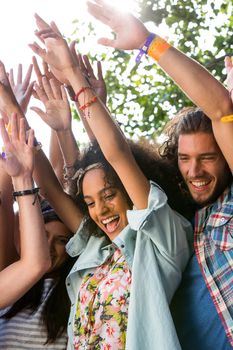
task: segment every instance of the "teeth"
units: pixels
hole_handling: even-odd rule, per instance
[[[118,219],[119,216],[117,215],[110,217],[106,219],[102,220],[102,223],[105,225],[116,219]]]
[[[208,184],[208,182],[203,181],[193,182],[195,181],[191,182],[194,186],[199,187],[200,187],[204,186]]]

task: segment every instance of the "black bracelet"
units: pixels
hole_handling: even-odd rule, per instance
[[[40,189],[41,188],[37,187],[32,189],[26,190],[13,192],[13,197],[16,202],[16,197],[21,196],[29,195],[33,194],[35,195],[34,200],[32,204],[33,205],[34,205],[38,196],[38,194]]]

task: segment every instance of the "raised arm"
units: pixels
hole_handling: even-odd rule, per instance
[[[192,59],[173,47],[161,51],[161,46],[157,46],[157,50],[156,54],[158,63],[161,67],[174,81],[196,105],[200,107],[212,121],[216,139],[231,169],[233,169],[233,160],[232,156],[233,140],[233,123],[221,123],[221,117],[233,114],[233,107],[228,92],[221,83],[214,78],[205,68]],[[99,43],[116,48],[126,50],[131,49],[141,49],[146,42],[150,34],[142,22],[141,22],[131,14],[123,13],[106,2],[102,0],[95,0],[92,2],[88,1],[88,7],[89,11],[93,16],[107,25],[112,29],[115,34],[115,39],[111,40],[104,38],[99,39]],[[151,49],[151,55],[154,56]]]
[[[1,167],[0,172],[0,271],[14,261],[17,257],[17,256],[14,244],[14,221],[13,200],[13,195],[12,197],[13,188],[11,178]]]
[[[36,107],[31,107],[56,133],[60,148],[63,158],[64,170],[68,173],[65,175],[74,175],[74,171],[73,166],[79,157],[79,150],[71,128],[71,113],[68,99],[63,85],[59,85],[55,79],[51,79],[49,80],[45,77],[43,77],[41,86],[37,85],[35,86],[35,90],[37,95],[44,105],[46,112],[43,112],[40,108]],[[70,172],[73,168],[73,173]]]
[[[36,46],[31,45],[32,49],[44,59],[51,66],[61,71],[76,93],[76,96],[81,109],[85,112],[85,117],[101,148],[105,157],[115,170],[119,176],[134,205],[139,209],[146,208],[148,199],[149,189],[149,183],[138,167],[132,155],[128,144],[121,131],[112,119],[104,105],[95,94],[77,66],[74,66],[74,62],[69,50],[68,46],[63,37],[53,30],[52,26],[48,30],[48,24],[45,25],[43,20],[36,16],[37,26],[41,29],[38,33],[44,41],[46,46],[46,51]],[[58,57],[65,57],[65,59],[59,66]],[[43,24],[46,27],[43,30]]]
[[[26,142],[26,131],[24,118],[20,120],[18,128],[17,123],[17,117],[14,113],[10,119],[12,132],[10,139],[5,128],[3,120],[0,118],[0,129],[5,148],[5,158],[0,157],[0,164],[4,171],[8,173],[12,178],[15,194],[19,207],[20,253],[20,259],[10,265],[0,272],[0,308],[4,307],[13,303],[32,287],[35,282],[49,269],[51,263],[47,239],[39,202],[32,178],[33,167],[34,162],[33,151],[34,134],[31,129],[28,134],[28,139]]]
[[[226,90],[221,83],[216,80],[205,68],[172,46],[160,56],[158,63],[164,70],[181,88],[190,98],[194,103],[201,107],[206,114],[212,119],[218,119],[230,112],[232,107]],[[115,39],[111,40],[106,38],[99,39],[99,43],[116,48],[126,50],[141,49],[145,43],[150,33],[142,22],[131,14],[127,13],[123,13],[106,2],[102,0],[95,1],[93,2],[87,1],[89,11],[93,16],[107,25],[112,29],[115,35]]]
[[[94,90],[97,95],[104,104],[106,105],[107,93],[106,85],[104,80],[103,78],[102,67],[101,62],[97,61],[97,77],[94,73],[94,72],[87,55],[82,55],[77,53],[75,47],[76,42],[74,40],[70,45],[70,50],[74,60],[77,66],[79,67],[87,81]],[[94,141],[95,137],[90,128],[85,118],[83,111],[79,109],[79,105],[76,101],[76,107],[77,109],[85,129],[90,140],[90,141]]]
[[[75,204],[70,197],[63,190],[47,158],[41,149],[36,151],[35,157],[36,161],[35,163],[34,174],[35,180],[41,189],[41,192],[44,197],[46,197],[52,206],[56,211],[63,221],[72,232],[76,232],[79,226],[82,219],[82,215]],[[24,118],[27,125],[27,129],[29,128],[22,110],[18,104],[9,83],[7,75],[4,66],[1,62],[0,67],[0,110],[4,110],[8,115],[13,112],[18,112],[18,114]]]

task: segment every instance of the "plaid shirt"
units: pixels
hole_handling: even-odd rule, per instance
[[[233,183],[230,189],[228,187],[212,206],[203,208],[196,213],[195,224],[194,245],[197,258],[206,283],[218,313],[221,319],[227,336],[232,346],[233,346]]]

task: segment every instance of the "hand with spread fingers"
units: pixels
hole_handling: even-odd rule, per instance
[[[45,61],[49,66],[52,72],[57,79],[62,83],[69,84],[66,78],[65,71],[75,68],[75,63],[70,52],[68,45],[66,41],[61,34],[54,22],[51,22],[51,25],[47,24],[41,17],[36,14],[35,17],[38,30],[36,31],[36,35],[41,41],[45,45],[46,49],[43,49],[35,42],[29,45],[29,47]]]
[[[48,80],[47,77],[43,76],[41,81],[42,85],[35,84],[34,88],[37,95],[41,101],[44,105],[46,112],[42,111],[39,107],[31,107],[31,109],[37,113],[53,130],[58,131],[63,131],[71,129],[71,113],[69,103],[66,92],[64,86],[60,84],[57,80],[53,79]]]
[[[1,136],[4,144],[5,152],[5,157],[1,156],[0,160],[0,164],[3,168],[6,173],[13,178],[28,176],[32,176],[34,165],[34,156],[33,152],[34,146],[34,132],[31,128],[26,136],[26,131],[25,118],[20,118],[19,122],[17,116],[14,112],[10,118],[11,131],[10,134],[7,130],[3,119],[0,119],[0,126]]]
[[[45,77],[49,80],[51,79],[55,80],[57,85],[61,86],[63,84],[58,80],[56,78],[49,68],[48,64],[44,61],[42,61],[42,65],[43,73],[40,68],[36,57],[34,55],[32,58],[32,62],[35,74],[36,74],[38,85],[43,88],[42,78]],[[40,99],[37,94],[34,88],[33,91],[33,95],[36,99]]]
[[[130,13],[126,13],[114,7],[107,2],[103,0],[94,0],[94,2],[87,1],[87,4],[89,13],[95,17],[98,20],[110,27],[115,34],[115,39],[101,38],[97,42],[103,45],[108,46],[119,49],[126,50],[138,49],[142,47],[145,41],[150,33],[142,22],[131,14]]]
[[[15,82],[13,69],[10,69],[9,77],[9,81],[12,89],[17,101],[21,108],[24,114],[26,113],[29,102],[32,94],[34,81],[30,83],[30,82],[33,66],[32,64],[30,65],[24,78],[23,80],[23,71],[22,64],[19,64],[18,67],[17,80],[15,84]]]
[[[74,40],[70,45],[70,50],[74,59],[85,77],[90,85],[94,90],[96,94],[97,94],[104,104],[106,104],[107,94],[106,86],[105,82],[103,78],[102,70],[102,66],[100,61],[97,61],[97,78],[95,75],[93,69],[89,60],[88,56],[86,55],[77,54],[75,47],[76,42]]]

